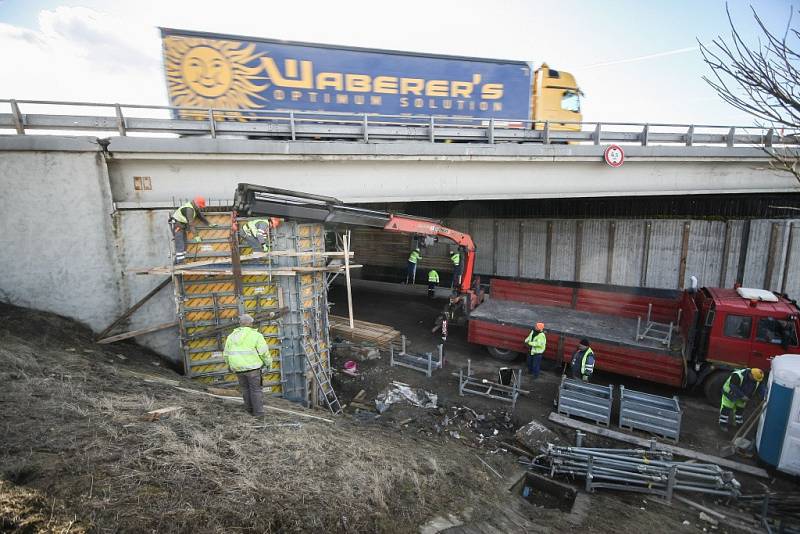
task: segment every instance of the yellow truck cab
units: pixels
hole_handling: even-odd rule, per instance
[[[558,130],[580,130],[580,125],[564,123],[582,121],[581,106],[581,98],[583,94],[578,86],[574,76],[567,72],[550,68],[545,62],[535,71],[532,92],[531,120],[543,122],[535,123],[535,129],[540,130],[544,128],[543,121],[550,121],[550,128]]]

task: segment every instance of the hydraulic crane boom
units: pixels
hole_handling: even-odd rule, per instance
[[[267,215],[317,221],[330,224],[376,227],[392,232],[432,236],[449,240],[465,250],[464,267],[459,293],[468,297],[467,301],[471,305],[475,301],[474,292],[471,286],[475,259],[475,245],[470,235],[445,227],[437,220],[420,217],[390,213],[350,206],[335,198],[250,184],[239,183],[234,200],[234,209],[242,216],[256,216]]]

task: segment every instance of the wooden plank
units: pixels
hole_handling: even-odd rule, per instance
[[[183,409],[181,406],[170,406],[164,408],[153,410],[146,413],[145,419],[151,421],[157,421],[163,416],[175,413]]]
[[[307,252],[285,251],[272,251],[267,253],[263,252],[257,252],[240,256],[241,261],[260,259],[274,257],[295,257],[302,256],[325,257],[344,257],[344,252],[337,251],[333,252]],[[167,266],[152,268],[153,269],[166,269],[170,270],[175,267],[184,268],[189,268],[220,264],[230,263],[230,258],[226,256],[203,260],[184,263],[174,266]],[[134,268],[127,271],[130,272],[135,272],[147,270],[151,268]],[[349,252],[349,257],[353,258],[354,252]]]
[[[165,279],[138,301],[95,337],[98,339],[106,338],[110,332],[118,325],[140,308],[148,301],[170,283],[171,277]]]
[[[98,340],[97,344],[107,344],[141,335],[158,331],[179,325],[178,319],[170,322],[124,333]]]
[[[676,455],[714,464],[762,478],[769,478],[768,473],[763,469],[715,456],[668,444],[657,442],[656,448]],[[567,427],[598,435],[619,441],[630,443],[646,448],[650,447],[650,440],[645,439],[572,419],[556,413],[551,412],[549,420]]]
[[[349,318],[340,316],[331,315],[329,318],[330,331],[335,335],[354,342],[367,342],[372,343],[382,348],[387,348],[390,343],[400,337],[400,332],[388,326],[364,321],[354,320],[354,327],[352,330],[349,325]]]
[[[175,389],[188,393],[202,395],[238,403],[244,403],[244,399],[237,397],[223,396],[187,388],[175,386]],[[265,404],[264,407],[267,410],[275,411],[299,416],[330,423],[334,423],[335,421],[330,419],[295,411],[279,408]]]
[[[254,269],[245,267],[242,272],[243,275],[253,275],[294,276],[298,273],[327,272],[344,272],[344,265],[339,266],[321,267],[295,267],[289,266],[276,269],[264,268],[260,268]],[[173,270],[169,268],[160,268],[137,270],[134,274],[145,275],[162,274],[169,275],[173,274],[188,275],[233,275],[233,269],[229,267],[214,269],[188,269],[180,268]],[[364,265],[358,264],[350,264],[349,269],[360,268]]]
[[[352,301],[351,280],[350,274],[349,249],[350,234],[348,230],[343,237],[344,258],[347,296],[348,308],[349,326],[352,330],[354,328],[353,307]]]

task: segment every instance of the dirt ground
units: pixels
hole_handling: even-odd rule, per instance
[[[83,326],[54,315],[0,304],[0,425],[0,532],[418,532],[436,518],[450,517],[469,524],[500,513],[521,500],[507,490],[522,473],[515,453],[506,452],[501,442],[513,443],[515,428],[533,419],[544,422],[550,411],[559,373],[548,372],[531,387],[531,397],[522,399],[512,415],[507,404],[476,397],[458,397],[456,371],[469,357],[479,373],[495,376],[497,365],[455,328],[447,344],[447,366],[430,377],[402,368],[389,368],[387,357],[360,363],[358,378],[337,373],[334,382],[345,405],[363,388],[365,407],[350,407],[332,423],[271,410],[260,420],[246,414],[241,404],[177,390],[175,385],[199,391],[203,388],[165,368],[155,355],[133,344],[97,345]],[[634,494],[596,493],[589,497],[589,509],[579,517],[554,509],[523,505],[529,532],[698,532],[712,527],[698,519],[697,511]],[[414,351],[432,350],[438,341],[427,330],[439,307],[422,297],[396,297],[359,291],[355,296],[357,318],[394,325],[409,336]],[[394,405],[381,416],[368,407],[394,379],[438,394],[438,409]],[[715,411],[703,408],[701,399],[685,399],[689,404],[685,444],[715,452],[708,428],[714,429]],[[329,418],[330,414],[271,398],[266,406]],[[153,422],[145,418],[146,411],[177,405],[181,410]],[[551,426],[561,440],[571,443],[572,433]],[[331,301],[343,302],[338,289],[331,294]],[[343,360],[336,355],[333,364],[340,369]]]

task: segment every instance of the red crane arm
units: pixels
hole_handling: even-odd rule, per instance
[[[443,226],[436,221],[396,215],[391,214],[389,220],[384,227],[385,231],[415,234],[430,235],[449,239],[459,246],[463,246],[467,250],[460,289],[462,293],[470,293],[475,257],[475,245],[470,235]]]

